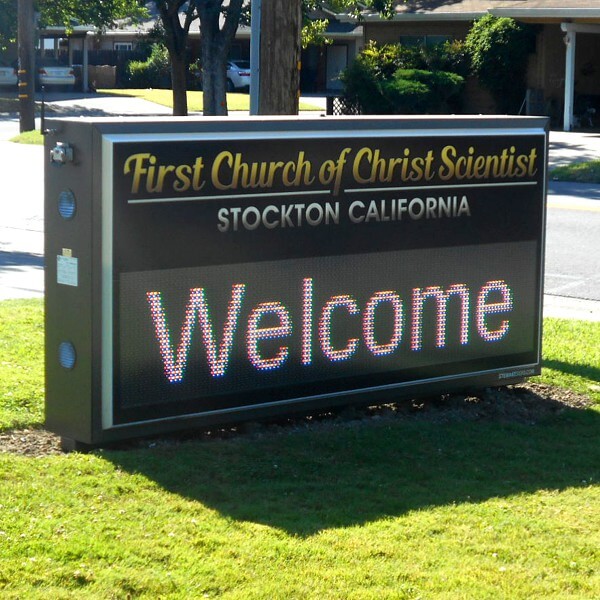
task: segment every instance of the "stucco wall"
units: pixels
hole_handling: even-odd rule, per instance
[[[446,35],[458,39],[464,39],[469,29],[470,24],[465,22],[448,22],[425,21],[421,22],[410,22],[402,23],[396,22],[364,23],[364,37],[367,42],[372,40],[381,43],[398,43],[401,36],[440,35]]]

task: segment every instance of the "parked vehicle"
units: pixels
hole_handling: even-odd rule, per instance
[[[249,61],[241,60],[234,61],[228,61],[227,68],[227,90],[230,92],[240,89],[249,89],[251,76]]]
[[[18,82],[17,73],[15,68],[0,61],[0,87],[16,87]]]
[[[237,90],[249,90],[251,76],[249,60],[237,60],[233,61],[229,60],[227,64],[226,78],[227,92],[233,92]],[[198,88],[202,90],[202,73],[199,67],[194,71],[194,76],[198,84]]]
[[[59,63],[56,59],[45,58],[38,64],[37,77],[38,86],[55,86],[72,91],[74,87],[76,78],[73,67]]]

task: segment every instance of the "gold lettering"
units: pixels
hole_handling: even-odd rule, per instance
[[[193,172],[192,187],[195,191],[199,191],[204,187],[205,183],[202,179],[203,169],[204,165],[202,157],[197,157],[193,168]]]
[[[146,167],[144,167],[144,163],[150,159],[151,155],[150,153],[140,153],[129,156],[125,162],[124,169],[124,175],[130,174],[133,167],[133,177],[131,189],[131,193],[138,193],[139,190],[141,177],[147,173]]]
[[[373,153],[370,148],[364,147],[358,151],[353,163],[353,174],[354,180],[358,183],[364,184],[373,182],[373,178],[372,171],[370,177],[363,177],[360,170],[361,168],[361,163],[365,157],[368,165],[373,157]]]
[[[236,185],[233,181],[233,176],[232,174],[229,183],[223,183],[220,172],[222,164],[224,163],[231,169],[234,162],[234,158],[232,153],[228,151],[223,151],[217,155],[212,166],[211,179],[214,187],[220,190],[224,190],[235,189]]]
[[[441,152],[441,160],[443,164],[438,170],[438,174],[441,180],[445,181],[449,180],[453,178],[455,174],[454,162],[453,160],[457,154],[456,148],[452,145],[448,145],[443,148]]]
[[[173,185],[173,190],[180,192],[184,192],[188,191],[191,185],[191,179],[192,169],[190,165],[185,164],[177,166],[175,173],[176,179]]]
[[[535,165],[536,160],[537,156],[537,152],[535,148],[532,148],[528,158],[529,168],[528,173],[526,173],[530,176],[533,176],[537,174],[538,171]]]

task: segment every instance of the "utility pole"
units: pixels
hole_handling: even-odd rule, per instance
[[[260,61],[260,82],[259,115],[287,115],[298,114],[299,100],[301,33],[302,24],[301,7],[301,0],[272,0],[262,3],[261,18]]]
[[[250,115],[255,115],[259,114],[260,82],[260,58],[261,36],[261,26],[262,0],[252,0],[251,20],[250,59],[251,74],[250,87]]]
[[[18,90],[20,117],[20,132],[31,131],[35,129],[34,73],[35,62],[34,57],[34,21],[33,0],[18,0],[18,52],[19,56],[18,79]]]

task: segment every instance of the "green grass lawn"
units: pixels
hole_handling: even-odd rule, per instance
[[[172,90],[168,89],[102,89],[98,92],[113,95],[120,95],[141,98],[164,106],[173,107]],[[249,111],[249,95],[242,93],[227,93],[227,103],[229,111]],[[188,109],[191,112],[201,112],[203,109],[203,92],[199,91],[187,91]],[[303,101],[300,105],[300,110],[305,111],[318,111],[323,110],[319,107]]]
[[[39,145],[43,145],[44,141],[44,137],[39,130],[34,130],[21,133],[18,135],[10,139],[11,142],[26,144]]]
[[[596,403],[588,409],[567,410],[533,423],[455,419],[384,418],[297,426],[293,428],[264,427],[247,434],[230,437],[144,442],[125,450],[99,450],[92,453],[30,457],[0,452],[0,597],[18,599],[105,598],[351,599],[412,598],[477,599],[586,598],[600,597],[600,465],[599,324],[549,319],[545,320],[545,369],[541,381],[587,393]],[[0,302],[0,428],[37,427],[42,421],[43,384],[41,300]]]
[[[594,160],[589,162],[575,163],[557,167],[550,172],[550,178],[559,181],[564,181],[586,183],[600,183],[600,160]]]

